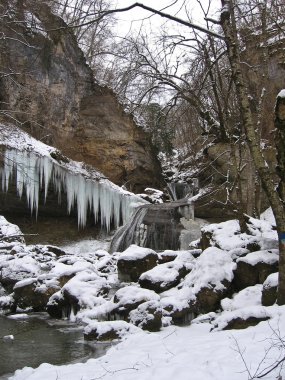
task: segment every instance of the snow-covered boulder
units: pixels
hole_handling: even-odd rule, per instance
[[[31,308],[35,311],[46,311],[46,306],[50,298],[53,294],[59,290],[59,286],[54,283],[49,286],[38,281],[37,278],[30,278],[17,282],[14,287],[14,298],[15,302],[19,307],[23,309],[27,308]]]
[[[253,251],[278,248],[278,239],[277,232],[269,221],[252,218],[249,218],[247,225],[249,233],[242,233],[240,230],[240,226],[238,220],[230,220],[222,223],[206,225],[201,229],[202,235],[200,243],[203,250],[211,246],[214,246],[222,249],[228,251],[239,248],[248,249],[249,251]]]
[[[0,314],[8,314],[12,312],[15,312],[16,308],[15,302],[13,296],[9,295],[4,295],[0,296]]]
[[[192,271],[187,275],[181,285],[183,287],[190,287],[192,294],[192,299],[189,300],[192,311],[197,314],[202,313],[206,313],[217,310],[220,306],[220,301],[226,296],[232,293],[232,281],[234,276],[233,273],[236,267],[229,253],[214,247],[209,247],[195,260]]]
[[[177,256],[179,252],[180,251],[166,250],[160,253],[159,254],[159,264],[162,264],[173,261]]]
[[[93,322],[86,326],[84,330],[84,338],[87,340],[108,341],[123,338],[125,335],[138,332],[140,329],[133,325],[124,321],[103,321],[101,322]]]
[[[144,330],[153,331],[159,331],[162,325],[162,308],[159,302],[155,301],[149,301],[139,305],[137,309],[131,311],[129,315],[130,322]]]
[[[262,305],[265,306],[269,306],[273,305],[276,301],[277,297],[278,279],[278,273],[271,273],[267,278],[263,284],[262,293]]]
[[[261,284],[256,284],[258,285],[248,287],[235,294],[232,299],[226,298],[221,301],[223,312],[215,318],[213,322],[215,330],[242,329],[255,325],[262,321],[268,320],[271,315],[269,311],[261,305],[262,289],[263,288]]]
[[[60,291],[54,294],[49,300],[47,306],[47,310],[50,316],[57,318],[70,317],[70,313],[76,315],[80,309],[90,309],[102,303],[102,297],[107,294],[109,290],[109,286],[105,278],[100,276],[91,269],[81,270],[65,284]]]
[[[265,309],[259,306],[259,307],[246,308],[235,311],[228,312],[224,313],[214,321],[214,330],[221,330],[240,329],[244,329],[249,327],[254,326],[263,321],[270,319],[270,316]]]
[[[139,278],[141,274],[151,269],[157,265],[158,260],[158,256],[156,252],[150,249],[146,248],[139,247],[135,245],[132,245],[119,255],[117,264],[119,280],[124,281],[132,281],[136,282]]]
[[[135,309],[141,304],[148,301],[158,301],[160,298],[153,290],[144,289],[134,285],[130,285],[120,289],[115,293],[114,298],[114,303],[116,304],[116,308],[112,312],[112,316],[113,314],[115,319],[119,318],[128,319],[130,311]]]
[[[190,306],[191,300],[195,300],[195,296],[192,293],[191,288],[185,287],[177,290],[177,287],[169,290],[161,294],[161,299],[160,303],[163,309],[163,313],[164,317],[170,318],[174,324],[179,325],[183,325],[190,324],[191,320],[195,317],[194,313]]]
[[[270,274],[278,271],[278,263],[279,259],[278,250],[273,249],[271,250],[264,250],[260,251],[252,252],[243,257],[238,258],[236,262],[237,263],[237,267],[234,273],[234,285],[236,289],[240,290],[252,285],[258,284],[262,284]]]
[[[193,266],[194,257],[192,256],[191,251],[180,251],[177,255],[174,261],[161,264],[146,272],[141,275],[139,279],[139,283],[142,287],[153,290],[157,292],[162,292],[167,290],[177,285],[181,280],[184,277],[190,272]]]
[[[142,274],[139,279],[139,283],[141,287],[156,291],[157,292],[162,292],[167,290],[177,285],[180,281],[182,277],[179,272],[179,269],[172,265],[169,265],[172,263],[162,264],[157,266],[150,270]]]

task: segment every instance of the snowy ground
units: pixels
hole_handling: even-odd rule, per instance
[[[43,364],[36,369],[28,368],[17,371],[12,378],[16,380],[93,380],[97,379],[112,380],[144,380],[148,379],[157,380],[170,380],[174,378],[178,380],[241,380],[252,379],[256,375],[264,374],[269,366],[284,356],[284,348],[276,346],[279,336],[284,336],[285,330],[285,307],[275,307],[274,318],[269,322],[262,322],[255,327],[251,327],[245,330],[240,330],[209,332],[212,326],[208,323],[193,324],[187,327],[178,327],[172,326],[165,328],[160,333],[151,333],[141,332],[128,336],[119,344],[111,348],[106,355],[98,359],[91,359],[87,363],[61,366],[54,366],[47,364]],[[285,369],[277,369],[263,378],[268,380],[279,379],[284,379]]]
[[[100,358],[77,364],[57,366],[44,363],[35,369],[27,367],[17,370],[10,380],[95,380],[100,379],[111,380],[170,380],[174,377],[178,380],[241,380],[262,378],[269,380],[285,380],[285,369],[278,365],[273,371],[269,370],[285,357],[285,306],[262,306],[261,301],[262,284],[256,284],[240,291],[231,298],[224,298],[221,302],[221,310],[200,316],[193,320],[190,326],[180,327],[166,324],[171,318],[164,315],[164,326],[160,332],[150,333],[132,325],[130,330],[126,321],[115,321],[122,325],[126,332],[121,341]],[[65,247],[66,254],[56,257],[43,246],[27,246],[19,240],[13,248],[13,254],[9,253],[9,243],[3,243],[0,263],[7,276],[14,273],[19,274],[14,289],[31,281],[37,281],[37,286],[40,290],[46,286],[59,286],[57,282],[61,275],[75,274],[51,299],[60,299],[63,289],[78,299],[82,309],[73,318],[78,322],[83,322],[87,328],[99,323],[103,328],[108,321],[98,322],[102,314],[112,310],[115,304],[114,299],[105,297],[99,290],[118,285],[116,261],[121,254],[109,255],[102,246],[94,247],[91,242]],[[192,268],[179,285],[159,294],[141,287],[137,284],[121,284],[121,289],[117,292],[118,304],[123,303],[124,297],[136,299],[142,296],[145,300],[149,295],[152,302],[160,302],[162,310],[166,304],[173,303],[177,307],[193,298],[204,285],[211,284],[222,289],[222,279],[231,281],[234,268],[239,260],[253,261],[276,260],[276,232],[272,228],[273,221],[267,215],[266,220],[252,220],[250,226],[252,235],[240,234],[236,220],[207,226],[206,230],[212,233],[212,247],[206,249],[199,257],[195,258],[188,251],[176,253],[172,263],[161,264],[148,272],[148,276],[160,277],[164,272],[168,277],[170,270],[177,271],[181,264]],[[249,316],[270,318],[269,320],[243,330],[222,330],[230,319],[237,317],[247,318]],[[18,229],[1,219],[1,235],[14,235],[19,233]],[[260,243],[260,252],[247,253],[247,244]],[[134,246],[129,248],[132,254],[143,253],[143,249]],[[276,282],[275,273],[267,278],[267,282]]]

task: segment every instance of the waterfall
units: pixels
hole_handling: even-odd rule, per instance
[[[62,193],[66,194],[67,200],[67,212],[69,213],[77,207],[78,226],[83,228],[86,224],[88,211],[93,212],[95,223],[99,223],[109,231],[112,223],[116,229],[122,224],[127,222],[135,207],[139,204],[144,204],[147,202],[140,198],[123,190],[98,174],[94,175],[82,169],[81,163],[70,162],[64,166],[59,164],[57,161],[46,155],[42,156],[31,151],[14,149],[7,149],[4,156],[4,166],[0,172],[2,179],[2,191],[8,191],[10,182],[14,177],[16,184],[17,194],[20,198],[25,192],[28,205],[32,213],[38,214],[39,196],[40,191],[44,190],[44,200],[48,195],[48,190],[50,183],[53,187],[58,195],[58,203],[60,203]]]
[[[111,252],[122,252],[132,244],[134,244],[160,251],[168,249],[176,250],[180,249],[180,235],[184,227],[181,223],[181,218],[185,218],[187,220],[194,220],[194,211],[193,204],[181,201],[162,204],[152,204],[140,206],[136,209],[132,216],[126,225],[120,228],[115,234],[111,243]]]
[[[134,212],[132,216],[127,223],[118,230],[115,234],[112,240],[110,250],[111,253],[116,252],[121,252],[131,245],[131,244],[135,244],[141,246],[145,246],[145,230],[142,224],[145,216],[147,212],[147,206],[139,206]]]

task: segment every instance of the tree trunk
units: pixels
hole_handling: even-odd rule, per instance
[[[267,196],[273,211],[276,220],[280,251],[278,297],[278,304],[285,304],[285,211],[283,199],[279,197],[284,194],[284,183],[281,178],[281,186],[278,193],[268,166],[263,156],[259,141],[258,134],[256,133],[249,101],[248,92],[242,72],[240,54],[239,42],[236,27],[234,13],[233,0],[221,0],[222,4],[221,21],[221,25],[223,29],[225,37],[225,41],[227,46],[228,56],[231,67],[239,104],[243,118],[243,124],[249,149],[257,171],[262,183],[262,187]],[[284,145],[280,142],[283,147],[283,151],[279,153],[281,163],[278,165],[281,172],[285,165],[285,156]],[[282,116],[284,112],[284,123],[285,121],[285,112],[282,107]],[[281,147],[278,145],[277,150]],[[284,130],[281,139],[283,138]]]

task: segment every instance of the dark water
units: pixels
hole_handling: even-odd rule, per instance
[[[16,320],[0,316],[0,380],[7,379],[9,374],[13,373],[17,369],[27,366],[36,367],[45,362],[53,364],[65,364],[73,362],[83,362],[90,358],[98,357],[104,354],[111,345],[102,343],[92,344],[84,342],[82,328],[65,321],[57,321],[49,319],[44,312],[39,316],[30,316],[26,319]],[[3,336],[14,334],[14,341],[7,341],[3,340]]]

